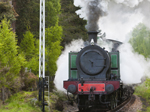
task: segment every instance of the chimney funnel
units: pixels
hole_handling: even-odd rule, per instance
[[[86,32],[88,33],[89,41],[90,43],[93,38],[95,44],[96,42],[97,44],[97,34],[100,32],[94,31],[88,31],[90,32]]]

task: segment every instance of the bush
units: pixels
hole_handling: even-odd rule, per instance
[[[135,88],[135,93],[133,94],[141,96],[147,100],[149,103],[150,101],[150,95],[149,97],[150,93],[150,79],[146,79],[146,81],[140,85]]]
[[[25,85],[23,89],[24,90],[36,90],[37,89],[37,85],[38,77],[32,73],[28,73],[30,72],[26,73],[25,74],[23,78],[23,81]]]

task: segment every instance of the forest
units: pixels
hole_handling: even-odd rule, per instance
[[[19,112],[30,112],[34,110],[36,112],[40,112],[39,102],[36,104],[32,103],[32,99],[38,95],[37,87],[39,67],[38,63],[39,57],[39,0],[16,0],[16,8],[12,7],[8,2],[0,2],[0,88],[1,92],[0,93],[1,97],[0,102],[0,111],[7,112],[9,111],[14,112],[18,111]],[[51,101],[51,110],[57,112],[62,111],[60,102],[67,99],[64,93],[60,93],[56,91],[52,92],[53,89],[55,89],[53,82],[57,68],[56,62],[58,58],[61,54],[67,44],[68,44],[73,40],[82,38],[83,40],[87,40],[87,31],[85,28],[87,21],[79,18],[79,16],[74,12],[80,8],[73,5],[73,0],[46,0],[46,75],[54,78],[50,81]],[[134,28],[132,34],[132,38],[128,41],[133,46],[134,51],[142,55],[147,59],[150,58],[150,29],[145,26],[145,25],[141,23]],[[137,94],[143,96],[147,99],[149,99],[148,95],[150,87],[149,79],[147,79],[145,83],[136,89]],[[15,32],[12,28],[12,24],[15,20]],[[17,105],[17,107],[13,108],[14,105]],[[145,93],[142,92],[144,88]],[[20,102],[25,102],[21,104]],[[139,88],[142,87],[142,90]],[[1,105],[4,104],[4,106]]]
[[[0,2],[0,61],[0,87],[1,91],[0,93],[1,97],[0,104],[5,104],[7,103],[6,99],[15,94],[20,96],[18,97],[23,97],[19,92],[25,91],[33,91],[38,90],[37,89],[39,65],[38,59],[39,61],[39,0],[16,0],[16,7],[12,7],[8,2]],[[73,0],[46,0],[46,40],[46,57],[46,76],[51,76],[50,84],[51,92],[54,88],[53,80],[57,67],[56,62],[66,44],[68,44],[74,39],[82,38],[86,41],[86,31],[85,27],[86,21],[78,17],[75,12],[78,8],[73,5]],[[35,92],[30,93],[24,92],[24,96],[31,94],[35,94]],[[11,27],[15,21],[15,30]],[[39,93],[36,92],[36,98]],[[34,108],[31,108],[31,110],[29,108],[29,112]],[[15,108],[13,111],[16,112]],[[28,105],[27,103],[23,105]],[[5,110],[0,110],[1,112]],[[19,106],[19,100],[18,103]],[[13,106],[13,101],[12,104]],[[17,110],[20,111],[22,110]]]

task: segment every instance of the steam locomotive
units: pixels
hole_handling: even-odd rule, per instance
[[[97,36],[98,32],[92,31],[88,32],[89,40],[90,43],[91,41],[91,44],[81,49],[81,51],[77,52],[70,52],[69,55],[69,79],[66,81],[64,81],[64,87],[67,91],[68,93],[72,93],[73,95],[77,95],[77,102],[79,110],[80,111],[85,111],[89,107],[91,106],[96,107],[105,106],[109,108],[109,109],[113,109],[125,98],[125,94],[130,94],[123,88],[123,84],[120,78],[120,68],[119,51],[117,51],[118,46],[123,43],[113,40],[108,40],[106,41],[111,41],[113,43],[113,47],[111,52],[109,52],[97,45],[96,46],[97,40]]]

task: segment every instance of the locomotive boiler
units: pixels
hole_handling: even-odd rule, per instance
[[[64,81],[64,87],[67,91],[68,93],[72,93],[73,95],[77,95],[77,102],[79,110],[82,111],[86,110],[89,107],[98,107],[105,106],[111,109],[115,108],[121,101],[124,98],[123,85],[122,81],[120,79],[120,67],[119,52],[117,49],[120,44],[122,44],[121,42],[113,40],[106,40],[113,43],[113,47],[111,52],[109,52],[97,45],[97,36],[98,32],[92,31],[88,32],[89,40],[90,44],[87,46],[83,48],[78,52],[69,52],[69,79],[66,81]]]

